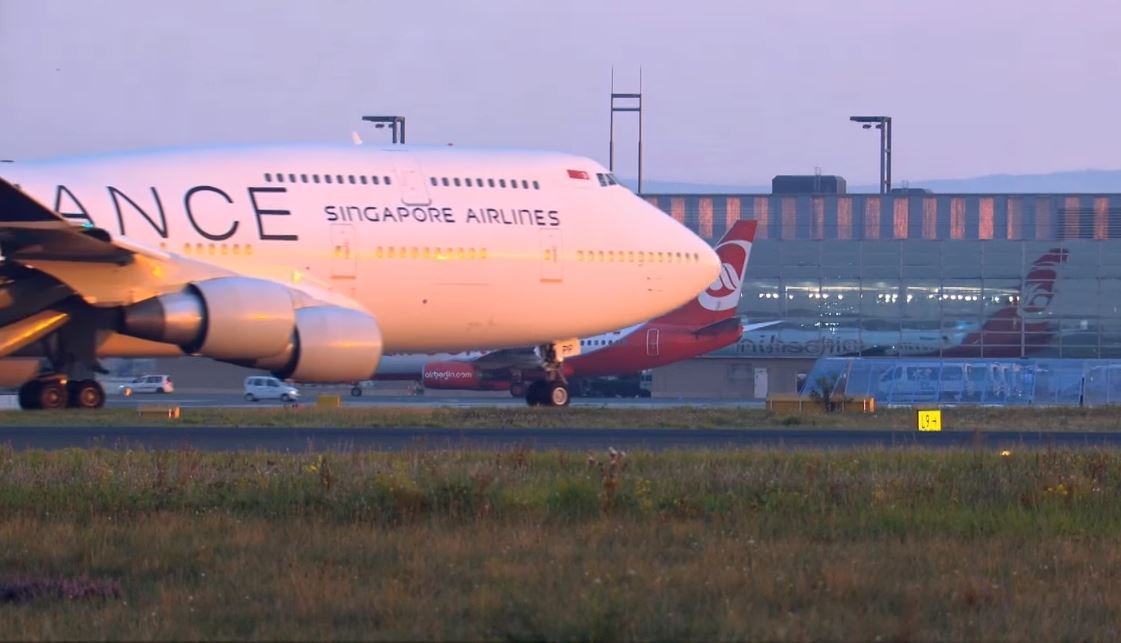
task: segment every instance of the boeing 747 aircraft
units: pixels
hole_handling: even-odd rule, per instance
[[[384,352],[442,352],[535,345],[543,356],[547,389],[565,388],[562,360],[579,353],[579,337],[605,332],[660,315],[691,299],[718,276],[720,261],[706,242],[621,186],[601,165],[589,159],[556,153],[489,151],[447,147],[351,147],[278,145],[146,152],[0,165],[0,379],[19,387],[23,408],[100,407],[105,394],[94,378],[100,357],[191,354],[262,369],[302,382],[333,382],[369,379]]]

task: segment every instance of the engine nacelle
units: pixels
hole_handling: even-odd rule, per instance
[[[362,311],[333,306],[318,306],[299,309],[296,313],[296,328],[284,350],[270,357],[254,361],[250,366],[268,370],[278,377],[303,382],[354,382],[371,378],[375,372],[382,353],[383,344],[380,329],[375,318]]]
[[[179,345],[185,352],[221,360],[248,360],[280,354],[290,342],[296,322],[296,315],[290,293],[284,286],[272,281],[242,277],[227,277],[193,283],[180,292],[147,299],[124,309],[120,332],[140,338]]]
[[[481,388],[483,383],[483,379],[480,372],[471,363],[452,361],[426,363],[422,371],[422,383],[425,388],[438,389],[450,389],[473,390]]]

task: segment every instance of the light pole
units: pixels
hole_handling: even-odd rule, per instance
[[[609,145],[609,171],[614,172],[615,143],[614,138],[614,124],[615,114],[621,112],[637,112],[638,122],[637,167],[637,188],[636,193],[642,194],[642,76],[640,67],[639,72],[639,92],[614,92],[614,74],[612,69],[611,79]]]
[[[851,116],[850,121],[861,123],[864,130],[874,127],[880,131],[880,193],[885,194],[891,190],[891,126],[892,118],[888,116]]]
[[[392,134],[392,144],[400,143],[405,145],[405,117],[401,116],[362,116],[362,120],[369,121],[374,123],[375,128],[381,128],[390,127]],[[400,135],[400,141],[398,141],[398,131]]]

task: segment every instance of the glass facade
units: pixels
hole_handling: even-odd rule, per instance
[[[774,357],[873,356],[965,358],[1121,358],[1121,195],[922,195],[897,196],[651,195],[647,199],[707,238],[718,238],[737,217],[756,218],[760,223],[739,311],[749,323],[775,322],[745,334],[739,343],[711,355],[729,357]]]
[[[1054,359],[964,359],[904,359],[824,358],[817,361],[808,376],[801,394],[808,397],[819,393],[828,385],[835,395],[854,398],[874,397],[878,404],[907,406],[919,404],[1104,406],[1121,404],[1121,364],[1104,360]]]

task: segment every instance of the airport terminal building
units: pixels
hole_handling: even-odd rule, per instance
[[[754,397],[797,390],[819,357],[854,356],[967,360],[999,358],[1121,359],[1121,194],[934,194],[916,189],[885,194],[845,194],[643,195],[647,200],[713,242],[738,218],[755,218],[759,223],[739,312],[751,323],[776,322],[746,335],[737,344],[702,358],[657,370],[653,383],[655,395]]]

